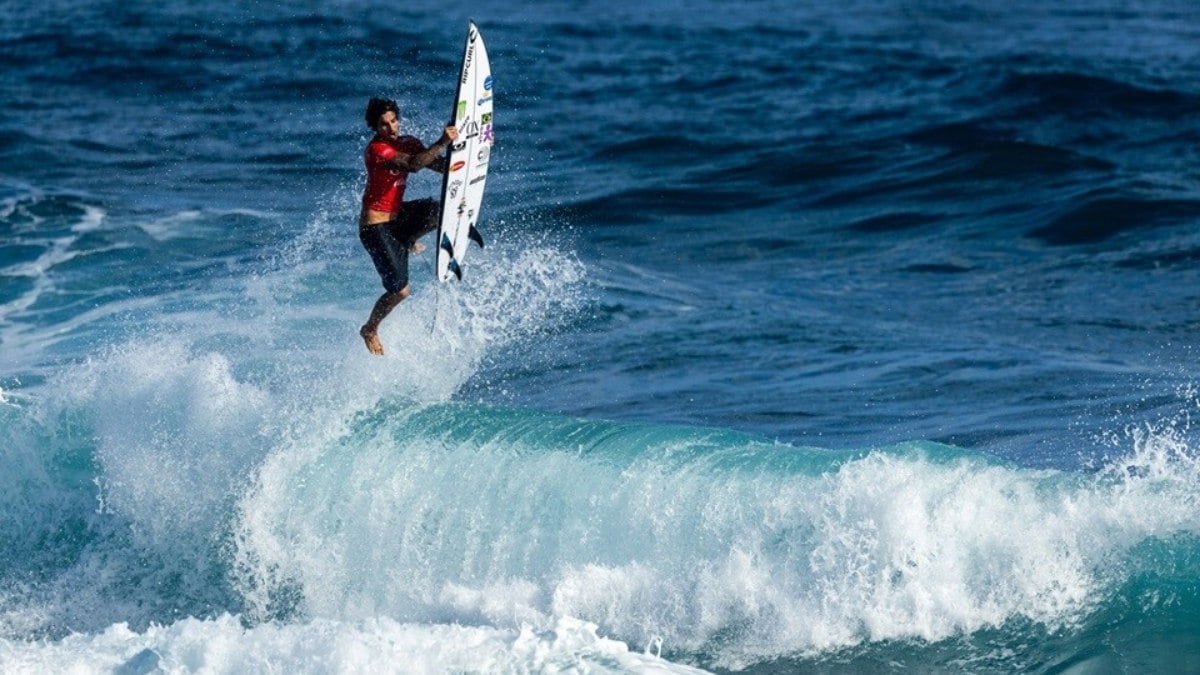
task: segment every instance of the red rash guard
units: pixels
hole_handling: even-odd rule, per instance
[[[398,170],[386,164],[400,153],[412,155],[426,150],[419,140],[412,136],[402,136],[393,141],[375,137],[368,145],[364,153],[364,160],[367,172],[367,182],[363,197],[363,204],[366,209],[390,213],[395,213],[400,210],[406,186],[408,172]]]

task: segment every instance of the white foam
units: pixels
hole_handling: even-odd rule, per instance
[[[598,636],[593,624],[564,618],[548,631],[526,627],[510,630],[452,625],[418,625],[399,623],[382,616],[357,622],[318,620],[300,624],[263,624],[247,628],[236,617],[227,615],[209,620],[187,619],[165,626],[152,626],[140,633],[119,623],[96,635],[77,634],[52,643],[29,643],[0,640],[0,669],[7,673],[203,672],[208,673],[402,673],[492,672],[697,673],[702,672],[649,655],[633,652],[623,643]]]
[[[69,250],[81,235],[99,229],[107,217],[106,211],[93,205],[81,203],[76,205],[84,211],[69,228],[70,235],[58,237],[47,237],[42,233],[44,218],[25,212],[25,217],[28,222],[15,228],[21,236],[22,243],[42,245],[46,248],[35,260],[16,263],[0,270],[0,274],[13,277],[41,277],[50,269],[57,265],[70,261],[79,255],[78,251]],[[26,211],[22,200],[20,204],[11,208]],[[127,248],[123,245],[116,245],[103,250]],[[36,195],[35,201],[44,197]]]
[[[77,234],[81,234],[93,231],[99,229],[104,222],[107,216],[107,212],[103,209],[93,205],[85,204],[81,204],[83,213],[78,222],[72,225],[71,231]]]
[[[186,210],[153,220],[139,222],[137,226],[157,241],[164,242],[183,236],[187,227],[195,223],[203,216],[203,212],[196,210]]]
[[[97,230],[104,224],[107,214],[102,208],[82,203],[76,205],[83,211],[69,229],[70,234],[63,236],[47,236],[42,230],[45,219],[28,211],[27,204],[31,201],[35,203],[45,198],[43,194],[35,192],[31,195],[9,201],[4,207],[5,212],[2,217],[9,217],[21,210],[23,223],[15,225],[14,229],[24,244],[40,246],[43,250],[35,259],[22,261],[0,268],[0,277],[33,279],[32,287],[21,295],[0,305],[0,329],[13,324],[12,317],[30,308],[43,296],[54,291],[56,287],[51,271],[57,266],[70,262],[78,256],[128,248],[126,244],[116,244],[83,252],[72,248],[82,234]],[[17,334],[11,331],[5,331],[5,342],[17,342]]]
[[[106,507],[132,521],[145,546],[181,547],[206,539],[220,526],[247,473],[265,455],[273,425],[270,412],[273,402],[268,392],[252,384],[238,380],[227,357],[211,352],[192,355],[181,343],[164,340],[129,344],[73,372],[69,397],[76,407],[88,410],[92,420],[95,450]]]
[[[199,236],[195,228],[202,227],[210,219],[233,215],[246,217],[267,222],[275,218],[272,213],[251,209],[216,209],[196,210],[192,209],[171,214],[152,220],[138,222],[137,226],[157,241],[166,242],[189,236]]]

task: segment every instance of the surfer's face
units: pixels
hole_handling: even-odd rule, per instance
[[[386,111],[379,119],[376,130],[379,135],[386,138],[394,138],[398,136],[399,126],[399,120],[396,114],[391,111]]]

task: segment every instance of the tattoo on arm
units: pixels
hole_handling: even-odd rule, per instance
[[[400,171],[415,172],[426,167],[431,167],[444,173],[444,169],[437,169],[436,165],[440,162],[444,166],[443,153],[448,144],[438,142],[421,152],[409,155],[399,154],[391,161],[392,166]]]

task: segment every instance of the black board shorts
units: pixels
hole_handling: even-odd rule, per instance
[[[408,261],[409,249],[419,238],[437,227],[437,204],[432,198],[405,202],[397,218],[384,223],[360,226],[360,241],[369,254],[385,288],[390,293],[398,293],[409,285]]]

